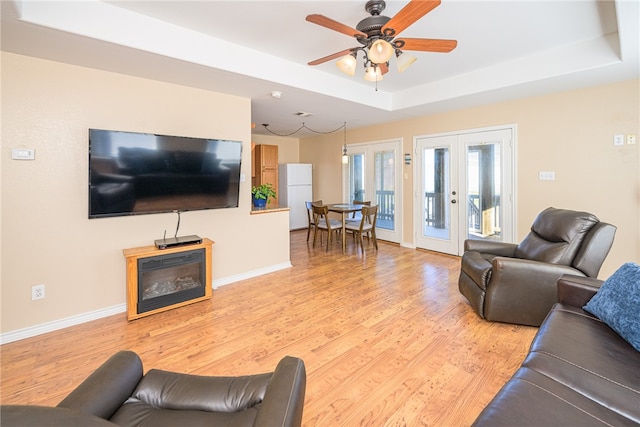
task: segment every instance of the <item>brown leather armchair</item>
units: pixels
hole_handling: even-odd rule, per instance
[[[557,299],[556,281],[561,275],[566,274],[596,278],[601,267],[613,243],[616,227],[600,221],[591,213],[560,209],[550,207],[541,212],[534,221],[530,232],[520,244],[466,239],[459,281],[459,290],[469,301],[474,310],[485,320],[539,326]]]
[[[227,377],[198,376],[152,369],[144,376],[141,360],[135,352],[120,350],[95,371],[55,408],[32,406],[3,406],[0,413],[3,426],[44,425],[86,426],[91,425],[151,425],[155,427],[172,426],[211,426],[215,425],[236,426],[292,427],[301,425],[306,383],[306,373],[303,360],[293,357],[284,357],[278,364],[274,372],[254,375]]]

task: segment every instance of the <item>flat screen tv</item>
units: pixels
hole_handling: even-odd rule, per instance
[[[96,129],[89,129],[89,218],[94,218],[170,212],[238,207],[242,150],[242,143],[238,141],[161,135]]]

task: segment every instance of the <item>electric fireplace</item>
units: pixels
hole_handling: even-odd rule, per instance
[[[204,296],[205,268],[205,249],[196,250],[141,259],[138,260],[138,313],[142,313],[195,298]]]
[[[202,243],[160,250],[153,246],[124,250],[127,261],[127,292],[128,316],[130,320],[181,306],[206,299],[211,298],[211,275],[210,270],[211,248],[213,242],[204,238]]]

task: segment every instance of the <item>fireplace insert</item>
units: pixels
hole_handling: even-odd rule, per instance
[[[138,299],[137,310],[138,314],[201,297],[205,295],[206,270],[205,259],[205,249],[197,249],[195,250],[138,259]]]

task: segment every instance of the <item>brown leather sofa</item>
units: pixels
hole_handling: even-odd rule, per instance
[[[278,364],[274,372],[236,377],[209,377],[184,374],[153,369],[143,375],[142,362],[136,353],[122,350],[111,357],[72,392],[56,408],[16,405],[1,406],[1,426],[50,425],[79,426],[108,425],[132,426],[145,425],[157,427],[170,426],[239,426],[292,427],[301,425],[306,383],[306,373],[303,360],[293,357],[285,357]]]
[[[596,277],[613,243],[616,227],[600,221],[590,213],[550,207],[541,212],[535,219],[530,232],[520,244],[478,240],[466,240],[459,280],[459,289],[480,317],[490,321],[539,326],[557,299],[556,282],[561,275],[568,274],[581,276]]]
[[[558,281],[557,286],[559,303],[554,306],[542,324],[530,347],[530,351],[522,365],[475,420],[474,426],[623,426],[638,426],[640,422],[640,353],[604,323],[581,308],[587,303],[596,292],[602,282],[597,279],[573,276],[562,276]]]

